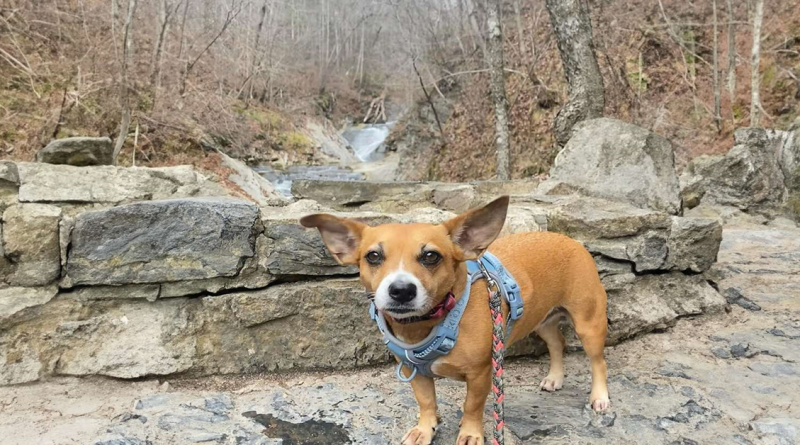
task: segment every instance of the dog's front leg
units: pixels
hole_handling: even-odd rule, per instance
[[[462,420],[458,438],[457,445],[483,445],[484,441],[483,418],[485,405],[487,397],[490,391],[491,384],[490,369],[486,369],[476,373],[467,375],[466,380],[467,392],[463,410],[464,414]]]
[[[438,424],[437,405],[434,378],[418,375],[411,381],[412,388],[419,407],[419,419],[417,425],[406,433],[402,440],[402,445],[428,445],[432,443],[435,430]],[[406,376],[410,374],[404,366],[403,371]]]

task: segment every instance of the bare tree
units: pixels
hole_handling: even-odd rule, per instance
[[[226,14],[225,19],[220,30],[198,54],[191,62],[187,63],[183,71],[180,90],[181,95],[185,94],[188,78],[191,72],[201,58],[217,41],[225,32],[242,10],[242,5],[241,1],[238,5],[232,3]]]
[[[137,5],[137,0],[128,0],[128,8],[127,13],[123,27],[123,35],[121,69],[120,94],[121,120],[119,133],[115,143],[113,154],[113,158],[115,163],[118,156],[127,138],[131,119],[131,109],[129,97],[129,75],[128,70],[131,54],[132,40],[132,24],[134,15]]]
[[[185,0],[179,0],[176,4],[174,8],[170,5],[168,0],[163,0],[161,3],[160,17],[157,38],[154,48],[152,66],[150,77],[150,85],[152,96],[152,107],[155,108],[157,97],[157,91],[160,86],[163,53],[163,49],[170,23],[171,18],[177,11]]]
[[[546,0],[546,4],[556,36],[557,42],[568,84],[569,92],[568,102],[559,112],[555,119],[554,130],[557,143],[561,146],[565,145],[571,135],[571,131],[575,124],[581,121],[602,116],[605,104],[603,79],[599,69],[594,49],[591,24],[588,7],[583,0]]]
[[[524,36],[524,28],[523,28],[521,11],[520,0],[514,0],[514,4],[516,20],[516,24],[518,32],[519,47],[520,53],[520,57],[523,57],[526,53],[525,43]]]
[[[503,51],[503,40],[502,25],[500,20],[502,0],[492,0],[487,9],[487,18],[488,34],[486,55],[488,59],[490,75],[490,85],[495,111],[495,141],[497,153],[497,177],[501,180],[510,180],[509,165],[509,151],[508,104],[505,89]]]
[[[713,28],[713,73],[714,107],[714,117],[718,133],[721,132],[721,97],[719,77],[718,44],[718,30],[717,7],[717,0],[712,0]]]
[[[727,37],[728,41],[728,83],[727,83],[729,95],[732,107],[735,101],[736,79],[735,64],[736,66],[736,47],[735,34],[734,13],[732,0],[727,0],[728,22],[728,33]]]
[[[750,121],[750,127],[756,127],[759,125],[761,108],[759,92],[760,84],[760,75],[759,71],[760,63],[760,52],[761,30],[763,18],[763,0],[756,0],[755,9],[753,20],[753,41],[751,59],[751,98]]]

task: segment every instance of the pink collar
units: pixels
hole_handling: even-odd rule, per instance
[[[407,324],[442,318],[446,316],[456,305],[456,301],[452,292],[448,292],[444,300],[432,308],[426,315],[410,317],[399,319],[392,319],[396,322],[403,324]]]

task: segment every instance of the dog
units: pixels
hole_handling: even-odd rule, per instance
[[[566,342],[557,325],[563,316],[569,317],[591,363],[592,385],[589,402],[595,412],[606,411],[610,406],[607,384],[607,368],[603,352],[607,333],[607,297],[599,277],[593,257],[580,243],[566,236],[550,232],[527,232],[498,238],[504,224],[510,197],[503,196],[482,207],[471,210],[440,224],[387,224],[371,227],[357,221],[326,214],[304,216],[299,222],[305,227],[318,229],[328,250],[341,265],[358,265],[361,281],[368,292],[374,295],[374,305],[396,337],[407,343],[420,342],[430,334],[440,320],[421,317],[453,296],[461,296],[467,285],[467,260],[476,260],[487,250],[501,260],[502,264],[518,283],[524,307],[524,313],[514,324],[506,340],[507,346],[535,332],[546,342],[550,357],[549,372],[540,385],[541,390],[555,391],[561,388],[564,378],[563,353]],[[479,445],[484,443],[483,418],[485,403],[491,387],[492,330],[487,287],[480,281],[472,285],[460,323],[457,342],[449,353],[436,359],[432,367],[434,375],[466,382],[467,391],[457,445]],[[413,375],[411,383],[419,408],[419,422],[402,437],[402,445],[426,445],[431,443],[438,423],[434,378],[423,375]],[[403,365],[402,372],[407,379],[412,376],[412,371]],[[404,323],[412,317],[421,321]]]

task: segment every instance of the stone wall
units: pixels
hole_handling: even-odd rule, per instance
[[[198,375],[271,371],[350,368],[388,362],[389,356],[367,314],[367,303],[354,268],[337,265],[328,255],[316,231],[300,228],[296,219],[310,212],[329,211],[353,217],[371,224],[418,221],[435,223],[503,193],[513,195],[505,232],[555,230],[582,240],[594,255],[608,292],[611,342],[666,326],[678,317],[720,309],[726,302],[702,276],[715,260],[723,229],[715,219],[685,218],[594,198],[532,195],[536,182],[456,184],[296,182],[294,193],[302,199],[288,205],[264,206],[224,196],[226,190],[186,166],[160,169],[76,166],[0,162],[0,385],[28,382],[52,375],[102,375],[123,378],[173,374]],[[529,353],[541,348],[533,339],[516,348],[516,353]]]

